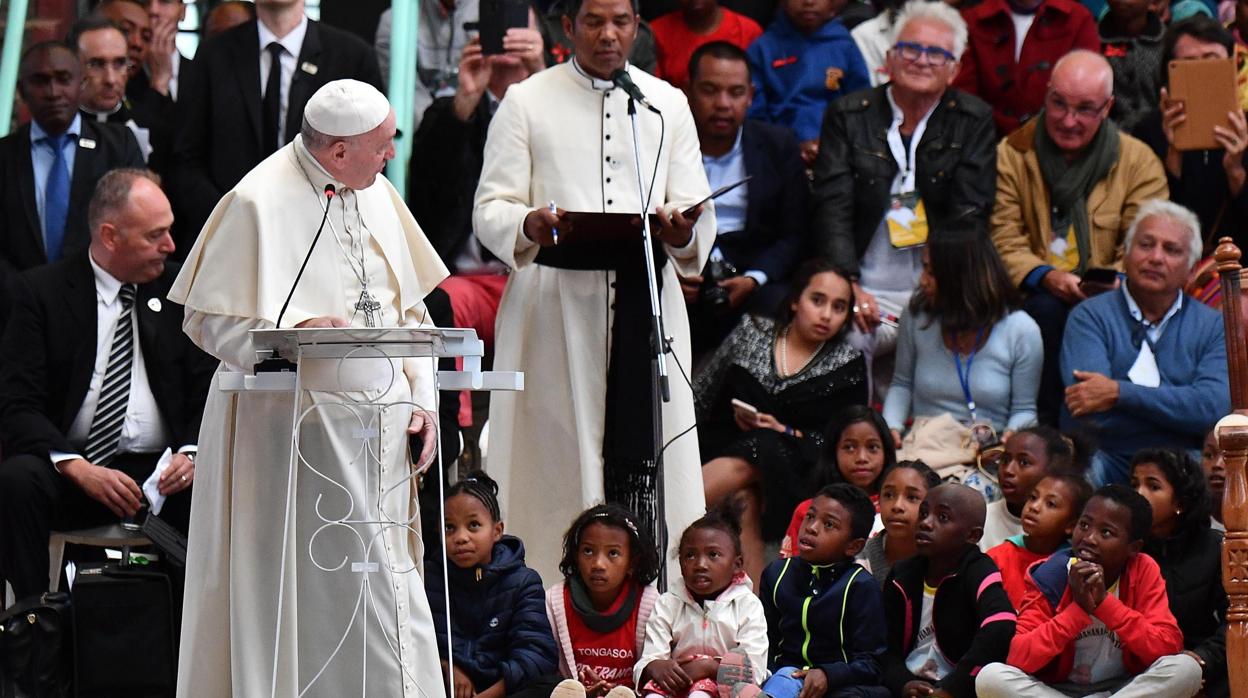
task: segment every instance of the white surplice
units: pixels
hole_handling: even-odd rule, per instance
[[[494,368],[525,372],[525,391],[491,395],[487,469],[499,483],[507,529],[525,540],[528,564],[548,579],[558,578],[562,532],[582,509],[604,500],[603,438],[615,271],[558,269],[533,263],[540,248],[523,234],[523,221],[528,212],[551,202],[568,211],[637,212],[641,210],[626,95],[607,81],[593,80],[573,61],[542,71],[509,89],[490,125],[473,223],[480,241],[512,270],[497,314]],[[667,358],[672,400],[663,405],[663,441],[673,441],[665,452],[666,518],[671,541],[705,510],[692,393],[684,376],[691,372],[688,318],[676,274],[699,275],[715,238],[714,206],[706,205],[691,240],[684,248],[665,247],[670,262],[662,268],[661,304],[674,355]],[[640,109],[638,123],[643,176],[648,187],[654,174],[651,211],[660,204],[668,211],[686,208],[709,195],[697,134],[684,93],[631,66],[628,73],[666,120],[661,153],[655,166],[661,128],[659,115]]]
[[[433,359],[304,360],[300,365],[299,434],[293,460],[291,443],[297,405],[292,393],[225,393],[218,388],[223,371],[249,371],[256,358],[248,330],[274,327],[280,308],[320,222],[325,183],[337,186],[326,226],[281,324],[285,328],[312,317],[334,315],[364,327],[365,316],[354,310],[365,278],[379,305],[380,327],[427,326],[422,299],[447,273],[394,188],[383,178],[358,193],[331,179],[297,139],[262,162],[220,201],[194,246],[169,297],[186,306],[185,331],[198,346],[221,360],[202,423],[190,528],[178,695],[197,698],[236,696],[391,696],[440,698],[444,696],[430,611],[419,570],[418,522],[406,435],[413,402],[434,412]]]

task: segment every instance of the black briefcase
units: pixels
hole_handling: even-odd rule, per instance
[[[72,619],[69,594],[48,592],[40,595],[26,598],[0,613],[0,698],[62,698],[69,695]]]
[[[176,688],[176,644],[174,612],[169,577],[163,570],[150,566],[110,562],[78,566],[72,590],[74,617],[74,685],[79,698],[160,698],[174,696]]]

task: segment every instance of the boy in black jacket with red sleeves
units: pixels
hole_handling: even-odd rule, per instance
[[[1016,615],[1002,584],[1000,572],[993,561],[979,550],[977,545],[983,531],[986,509],[983,497],[976,490],[960,484],[944,484],[929,491],[921,507],[916,540],[918,555],[896,564],[884,588],[884,603],[889,635],[888,649],[883,660],[883,680],[893,695],[911,698],[926,696],[968,698],[975,696],[975,675],[987,663],[1004,661],[1015,631]]]

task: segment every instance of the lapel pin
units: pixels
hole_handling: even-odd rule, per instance
[[[95,149],[97,144],[96,141],[90,138],[80,138],[78,142],[80,147],[84,149]]]
[[[316,75],[318,71],[318,66],[310,62],[304,61],[300,67],[302,71],[310,75]]]
[[[160,299],[153,297],[148,300],[147,305],[151,311],[156,312],[161,312],[162,306]]]

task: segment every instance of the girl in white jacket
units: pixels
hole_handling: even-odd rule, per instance
[[[635,669],[637,692],[647,698],[712,698],[717,692],[720,698],[730,698],[736,685],[756,686],[767,677],[767,627],[762,604],[752,591],[752,583],[742,568],[739,513],[722,507],[697,520],[684,531],[677,551],[683,579],[673,581],[670,589],[660,597],[648,621],[643,654]]]

